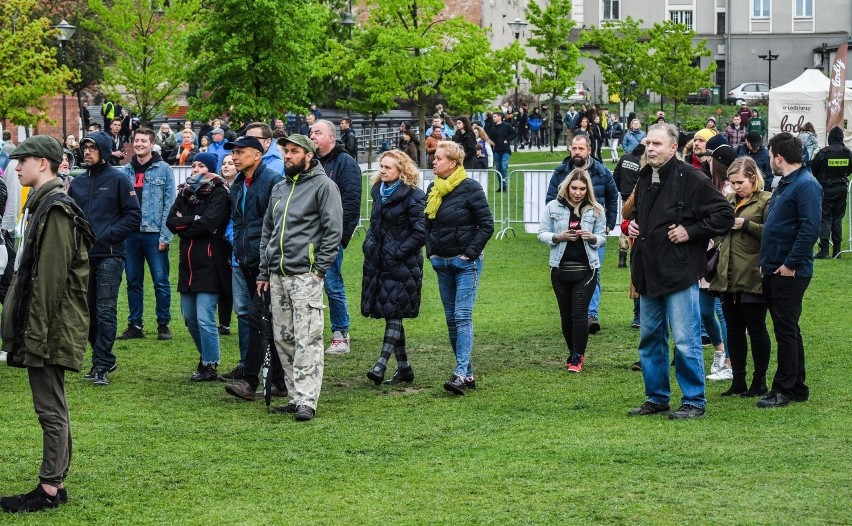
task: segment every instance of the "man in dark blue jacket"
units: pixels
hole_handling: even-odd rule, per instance
[[[283,175],[274,171],[263,163],[262,158],[266,149],[257,137],[242,136],[224,146],[227,151],[231,149],[235,166],[239,171],[231,188],[231,208],[233,224],[233,248],[238,267],[232,270],[233,300],[240,334],[249,334],[245,360],[242,366],[222,375],[222,379],[235,381],[225,387],[226,392],[236,397],[253,402],[259,383],[259,377],[268,345],[275,345],[269,340],[263,338],[262,317],[263,304],[261,297],[257,295],[257,280],[260,270],[260,244],[264,215],[268,206],[273,187],[283,179]],[[270,381],[274,385],[273,394],[282,395],[286,392],[283,370],[276,352],[271,352]]]
[[[82,209],[96,236],[96,244],[89,250],[90,268],[88,292],[88,304],[90,315],[89,340],[92,347],[93,368],[83,377],[97,385],[109,385],[108,374],[116,369],[116,357],[112,350],[116,336],[117,324],[117,302],[125,260],[125,240],[131,234],[139,231],[141,220],[140,205],[132,182],[118,169],[107,164],[112,152],[112,138],[101,130],[86,136],[80,143],[86,173],[75,177],[70,186],[68,193]]]
[[[768,204],[761,240],[760,268],[763,276],[763,293],[772,318],[777,346],[777,369],[770,392],[756,403],[761,408],[786,406],[791,401],[807,401],[810,392],[805,383],[805,361],[803,340],[798,322],[801,315],[803,297],[813,275],[814,262],[813,248],[819,236],[823,190],[808,168],[803,167],[803,147],[799,139],[786,132],[774,136],[769,142],[770,160],[773,172],[782,179]]]
[[[343,212],[343,230],[341,244],[335,263],[329,268],[325,276],[324,286],[329,302],[329,311],[332,334],[331,344],[326,350],[326,354],[337,355],[349,353],[350,348],[349,327],[350,321],[343,278],[341,274],[344,252],[360,220],[362,185],[360,165],[345,151],[342,145],[336,143],[334,124],[327,120],[318,120],[311,128],[310,138],[316,146],[317,156],[327,175],[339,188]]]
[[[591,156],[591,143],[588,136],[580,135],[573,138],[571,145],[571,156],[566,158],[563,162],[554,172],[550,181],[545,201],[547,203],[555,199],[560,184],[570,172],[576,168],[583,168],[589,175],[592,182],[594,194],[597,200],[605,209],[607,232],[611,231],[615,226],[618,214],[618,191],[612,173],[600,162]],[[600,285],[600,268],[597,274],[597,284],[589,307],[588,316],[589,330],[590,334],[596,334],[601,328],[599,321]],[[597,249],[599,258],[602,263],[605,253],[605,246]]]
[[[763,139],[759,132],[753,131],[748,133],[744,142],[737,147],[736,153],[737,157],[749,156],[754,160],[761,171],[765,182],[764,190],[771,191],[773,179],[773,174],[770,166],[768,150],[762,144]]]

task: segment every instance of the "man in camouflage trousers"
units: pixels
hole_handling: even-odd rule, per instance
[[[274,340],[284,370],[289,402],[286,406],[273,408],[272,413],[293,413],[296,421],[308,421],[314,417],[321,389],[324,363],[323,334],[323,281],[326,271],[335,261],[342,234],[342,205],[337,185],[328,178],[319,162],[315,158],[315,146],[307,136],[295,134],[278,141],[285,163],[285,179],[274,186],[264,219],[260,248],[260,273],[257,279],[258,295],[270,289]]]

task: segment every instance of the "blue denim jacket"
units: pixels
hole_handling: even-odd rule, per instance
[[[171,167],[165,161],[155,161],[146,171],[143,185],[141,210],[142,218],[139,232],[160,233],[159,242],[169,244],[173,236],[166,225],[166,220],[170,210],[175,201],[176,195],[175,183]],[[123,166],[123,171],[133,184],[135,178],[135,171],[131,163]]]
[[[570,211],[568,207],[560,203],[558,199],[554,199],[547,204],[542,215],[539,228],[538,239],[542,242],[550,246],[550,267],[558,267],[566,247],[566,242],[552,243],[553,234],[561,233],[569,228]],[[581,214],[581,229],[593,232],[596,238],[595,242],[585,241],[584,246],[589,262],[590,268],[597,269],[601,267],[597,249],[606,245],[606,220],[604,214],[588,206]]]

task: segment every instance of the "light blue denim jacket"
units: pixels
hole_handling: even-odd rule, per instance
[[[554,199],[547,204],[543,212],[539,227],[538,240],[550,246],[550,267],[558,267],[565,250],[567,242],[560,242],[553,244],[552,239],[554,234],[561,233],[569,228],[570,211],[568,207],[560,203],[558,199]],[[601,266],[597,251],[597,249],[606,245],[606,219],[604,214],[588,206],[581,214],[581,229],[593,232],[596,238],[594,242],[586,241],[584,245],[591,269],[597,269]]]
[[[159,243],[170,243],[173,235],[165,224],[170,210],[175,201],[176,195],[175,183],[171,167],[165,161],[155,161],[146,171],[143,185],[141,209],[142,218],[139,232],[159,233]],[[123,167],[124,173],[128,176],[132,183],[135,182],[135,171],[131,162]]]

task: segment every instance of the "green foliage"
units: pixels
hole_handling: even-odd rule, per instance
[[[199,57],[190,74],[190,79],[199,84],[198,94],[191,99],[190,118],[205,120],[223,114],[230,109],[235,121],[264,120],[271,115],[282,115],[288,110],[305,110],[311,99],[310,79],[318,77],[314,69],[319,52],[326,43],[328,29],[336,20],[333,13],[324,4],[307,0],[210,0],[205,2],[200,14],[201,24],[190,36],[190,47]]]
[[[496,52],[491,50],[484,30],[460,17],[445,18],[443,12],[445,5],[442,0],[376,0],[369,4],[370,14],[363,38],[368,38],[372,44],[371,57],[353,57],[352,62],[341,62],[337,71],[346,75],[345,69],[350,66],[357,68],[357,78],[374,77],[377,88],[383,85],[388,94],[401,101],[417,105],[421,148],[425,148],[425,133],[427,109],[440,94],[445,97],[452,112],[468,113],[485,108],[490,100],[506,90],[513,80],[509,73],[514,62],[506,60],[519,56],[517,48]],[[355,49],[363,49],[362,45],[356,45]],[[425,154],[420,157],[425,163]]]
[[[50,28],[50,20],[33,16],[36,0],[4,0],[0,5],[0,118],[8,118],[17,125],[33,126],[47,119],[48,97],[64,91],[78,76],[65,66],[57,66],[58,48],[55,37],[57,33]]]
[[[193,62],[194,54],[188,51],[185,37],[187,32],[196,26],[196,16],[201,0],[188,0],[165,2],[153,2],[146,0],[89,0],[88,4],[93,14],[93,18],[84,22],[84,26],[96,33],[99,46],[111,61],[104,70],[104,90],[113,100],[120,100],[122,92],[127,92],[130,96],[129,106],[131,111],[138,114],[142,125],[146,125],[151,119],[172,109],[177,95]]]
[[[554,103],[558,96],[573,94],[575,79],[584,69],[584,65],[579,61],[580,53],[576,44],[569,39],[572,29],[576,24],[571,16],[572,4],[571,0],[552,0],[544,10],[535,2],[530,2],[526,9],[526,16],[531,25],[530,32],[532,36],[527,41],[529,46],[537,51],[538,57],[527,58],[523,70],[523,77],[530,81],[530,89],[531,93],[549,95],[549,115],[555,115]],[[553,136],[553,119],[548,119],[549,136]],[[536,66],[535,70],[531,69],[528,64]],[[551,142],[550,147],[552,152],[553,147]]]
[[[605,20],[602,25],[585,32],[583,42],[597,47],[599,51],[597,54],[586,53],[587,57],[595,61],[601,71],[602,78],[610,93],[618,93],[623,104],[634,101],[647,89],[655,89],[659,78],[652,78],[649,57],[648,31],[640,27],[643,21],[628,17],[624,20],[616,21]]]
[[[653,80],[656,84],[654,91],[665,97],[673,99],[677,111],[677,103],[686,100],[688,94],[710,84],[710,75],[717,69],[714,61],[707,68],[703,69],[696,65],[701,57],[706,57],[712,54],[704,38],[693,46],[692,42],[697,33],[683,25],[667,21],[663,24],[656,23],[649,32],[651,53],[649,60],[649,71],[660,72],[662,78]]]

